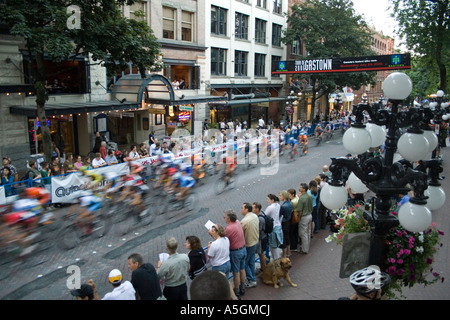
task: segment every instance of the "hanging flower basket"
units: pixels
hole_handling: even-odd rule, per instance
[[[433,270],[432,264],[434,260],[434,256],[442,245],[440,238],[444,233],[438,230],[434,222],[426,231],[417,233],[409,232],[400,226],[394,228],[387,234],[386,241],[386,263],[385,270],[391,277],[391,283],[387,291],[388,298],[395,298],[404,297],[402,289],[406,287],[412,287],[416,284],[420,284],[426,286],[439,282],[443,282],[444,278],[440,274]]]
[[[333,233],[324,240],[329,243],[333,241],[337,243],[335,244],[342,245],[343,243],[343,239],[344,235],[358,233],[362,232],[367,233],[371,230],[368,221],[363,217],[364,211],[364,207],[358,204],[355,206],[338,210],[333,210],[332,215],[335,215],[336,217],[334,229],[338,231]]]

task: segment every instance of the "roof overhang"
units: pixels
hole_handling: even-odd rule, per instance
[[[45,112],[47,117],[62,115],[79,114],[93,112],[101,112],[125,110],[132,110],[139,109],[142,107],[140,103],[132,102],[108,101],[100,101],[96,102],[69,102],[54,104],[49,103],[45,105]],[[37,117],[37,105],[14,105],[10,107],[10,114],[24,115],[30,117]]]

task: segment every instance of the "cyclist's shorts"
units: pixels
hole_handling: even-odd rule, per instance
[[[195,179],[180,179],[180,183],[181,187],[187,187],[192,188],[195,184]]]
[[[100,201],[96,203],[90,205],[87,209],[88,212],[93,212],[99,209],[101,205],[101,202]]]

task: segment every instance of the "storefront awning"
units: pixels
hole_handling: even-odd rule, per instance
[[[162,75],[156,74],[150,74],[145,78],[141,78],[140,75],[127,75],[123,76],[116,82],[112,91],[113,96],[118,100],[135,101],[139,102],[143,100],[147,103],[151,104],[166,105],[174,105],[172,106],[202,103],[226,102],[227,98],[223,96],[205,95],[185,96],[182,90],[173,90],[172,86],[168,79]]]
[[[46,116],[48,117],[60,115],[79,114],[93,112],[101,112],[125,110],[141,109],[141,104],[136,102],[124,102],[112,100],[112,101],[83,102],[67,102],[55,104],[56,103],[46,103],[45,108]],[[10,107],[10,113],[13,114],[24,115],[30,117],[37,117],[37,106],[35,105],[15,105]]]
[[[158,99],[150,98],[146,99],[147,104],[148,103],[166,105],[175,105],[173,106],[184,105],[202,103],[225,103],[228,98],[223,96],[205,95],[199,95],[190,97],[186,97],[182,94],[181,97],[173,100],[167,99]]]
[[[284,97],[274,97],[270,98],[269,97],[265,98],[247,99],[237,100],[233,100],[221,102],[217,103],[217,105],[224,105],[229,106],[242,105],[257,104],[269,102],[280,101],[284,101],[288,98]]]

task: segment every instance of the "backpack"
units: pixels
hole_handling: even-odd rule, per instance
[[[273,231],[274,221],[272,217],[268,216],[267,217],[263,211],[261,211],[263,218],[264,216],[265,223],[264,232],[267,234],[271,233]]]

